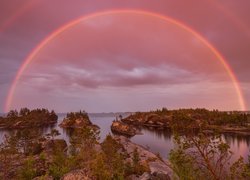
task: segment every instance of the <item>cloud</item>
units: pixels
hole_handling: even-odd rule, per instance
[[[23,83],[29,84],[32,86],[40,88],[43,86],[48,86],[52,87],[59,86],[70,86],[77,85],[86,88],[112,87],[129,87],[133,88],[137,86],[150,86],[166,84],[170,85],[180,83],[192,82],[200,80],[199,78],[195,77],[192,73],[182,69],[171,67],[164,65],[165,66],[154,67],[150,66],[146,67],[135,67],[129,70],[117,66],[106,69],[98,68],[100,69],[91,70],[66,66],[62,67],[57,67],[60,71],[53,68],[51,69],[47,68],[47,73],[45,74],[34,73],[24,75],[22,79]],[[51,73],[48,71],[51,70]]]

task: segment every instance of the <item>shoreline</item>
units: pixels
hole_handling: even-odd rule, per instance
[[[128,138],[124,136],[116,135],[113,136],[116,141],[123,145],[124,148],[131,158],[133,155],[133,153],[135,149],[137,149],[139,156],[140,162],[143,163],[147,162],[148,166],[149,164],[150,173],[146,173],[146,172],[141,175],[141,178],[151,175],[156,174],[160,175],[164,175],[166,178],[173,179],[173,170],[169,167],[171,166],[169,161],[162,158],[156,155],[156,154],[149,150],[145,147],[139,144],[133,142]]]
[[[250,129],[249,129],[245,127],[236,127],[220,126],[211,126],[206,129],[208,130],[217,131],[221,133],[228,133],[239,134],[243,135],[250,136]]]

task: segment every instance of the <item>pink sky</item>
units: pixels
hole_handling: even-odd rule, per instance
[[[238,98],[232,83],[225,69],[211,50],[196,37],[173,24],[154,17],[132,14],[112,14],[89,19],[67,30],[49,42],[36,56],[19,80],[12,103],[12,108],[18,108],[26,106],[31,108],[46,107],[61,112],[83,109],[89,112],[128,111],[149,110],[163,107],[174,108],[203,107],[211,109],[231,110],[240,108]],[[116,9],[138,9],[167,16],[184,23],[200,34],[212,44],[225,58],[238,78],[245,97],[246,105],[250,100],[250,75],[249,66],[250,29],[249,12],[250,2],[221,1],[196,0],[188,1],[172,1],[164,0],[155,2],[146,0],[138,1],[98,1],[76,0],[70,3],[64,0],[60,1],[39,0],[35,1],[6,1],[0,1],[0,83],[1,87],[0,98],[0,110],[3,111],[8,91],[18,69],[35,46],[51,33],[63,25],[77,18],[88,14]]]

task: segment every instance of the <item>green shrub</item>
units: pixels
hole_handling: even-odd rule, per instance
[[[65,174],[70,171],[70,168],[68,164],[68,160],[64,153],[62,152],[58,152],[58,153],[54,155],[52,164],[49,167],[49,175],[50,175],[55,179],[59,179]]]
[[[33,158],[31,157],[29,157],[25,162],[22,168],[21,169],[19,175],[20,173],[20,177],[21,179],[30,180],[37,176],[37,173],[35,167],[35,162]]]

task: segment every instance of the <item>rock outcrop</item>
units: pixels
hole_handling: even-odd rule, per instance
[[[137,134],[137,132],[136,128],[135,128],[132,126],[122,122],[123,121],[116,121],[118,120],[114,121],[113,122],[111,126],[111,129],[114,134],[118,134],[127,136],[131,137]]]
[[[146,162],[148,164],[150,171],[150,173],[146,172],[142,175],[139,177],[132,177],[131,175],[130,179],[150,179],[167,180],[172,178],[173,177],[173,173],[170,167],[170,163],[160,158],[156,155],[145,148],[137,144],[131,142],[128,138],[121,136],[115,136],[115,140],[121,144],[123,145],[123,147],[126,151],[129,156],[126,160],[132,162],[133,153],[136,148],[139,155],[140,161],[142,164]]]

